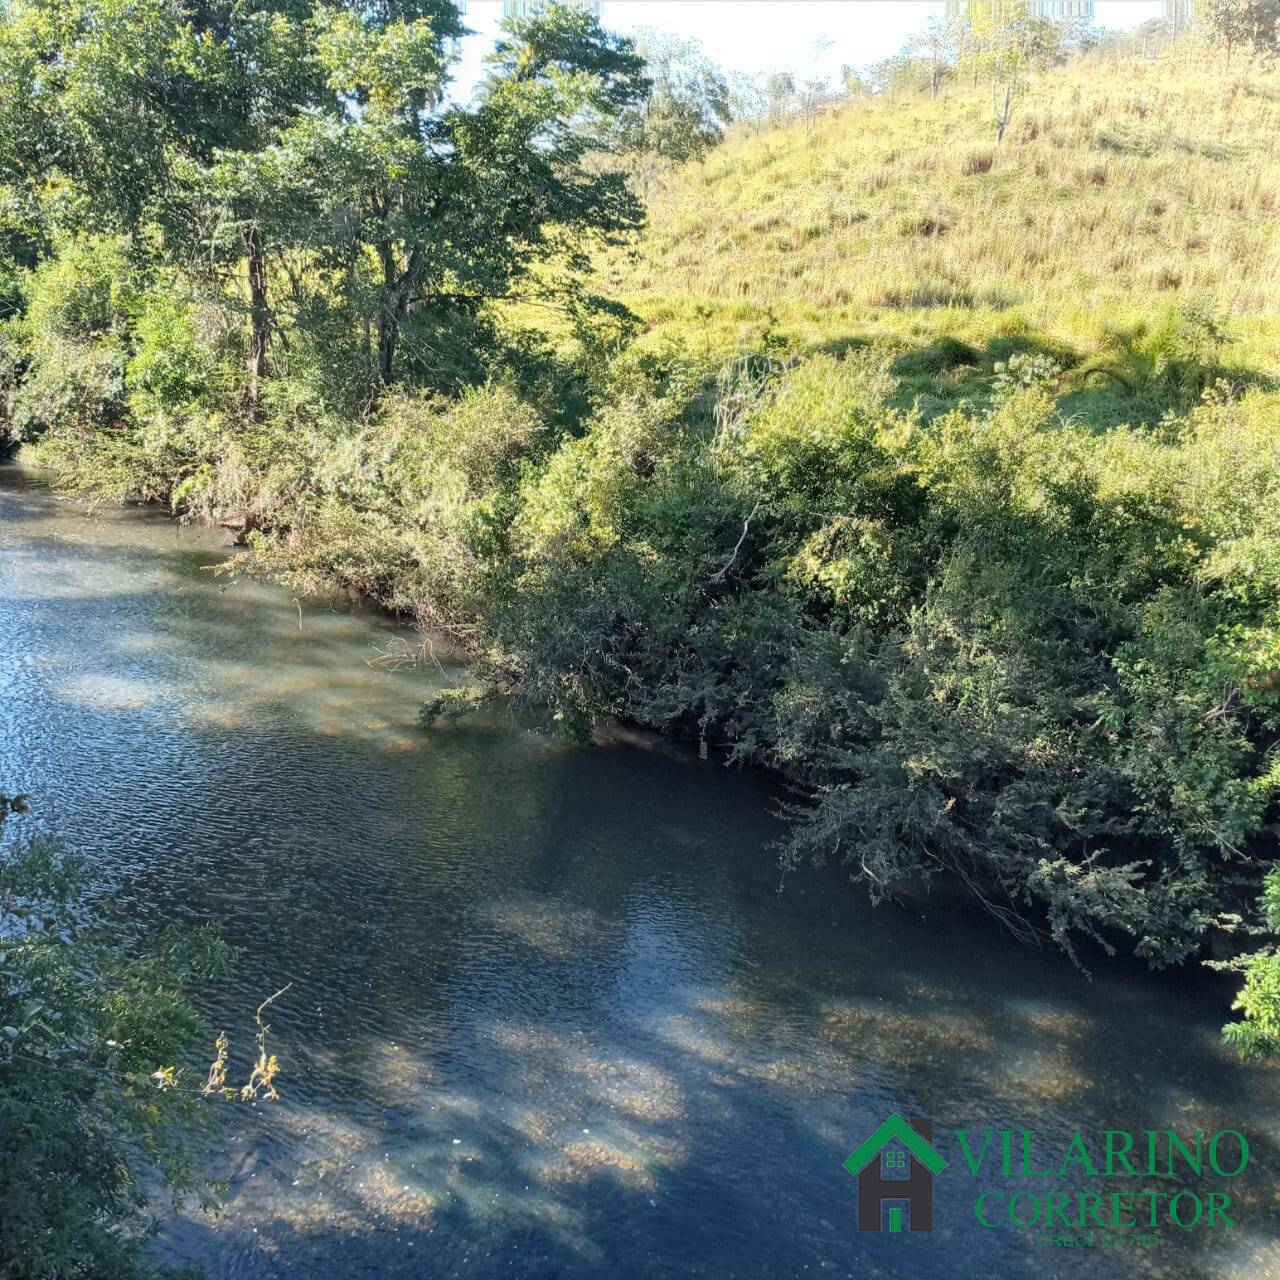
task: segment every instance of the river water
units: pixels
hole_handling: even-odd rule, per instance
[[[230,1183],[224,1213],[174,1218],[157,1246],[163,1259],[222,1277],[776,1277],[1279,1276],[1280,1070],[1238,1064],[1217,1040],[1231,986],[1197,968],[1166,976],[1099,959],[1090,981],[1058,955],[1024,948],[975,915],[869,906],[835,868],[778,878],[776,797],[766,780],[628,745],[572,746],[499,713],[426,733],[415,722],[421,700],[457,673],[444,650],[408,665],[417,636],[347,601],[298,601],[276,586],[215,574],[226,540],[138,510],[87,513],[54,500],[31,473],[0,468],[0,784],[32,794],[34,819],[90,858],[99,912],[141,936],[165,921],[214,922],[240,953],[233,978],[200,998],[211,1024],[227,1029],[243,1077],[257,1001],[291,982],[269,1019],[283,1067],[281,1103],[228,1106],[212,1171]],[[1061,1248],[1005,1224],[986,1230],[973,1217],[976,1191],[1010,1183],[969,1177],[948,1134],[954,1129],[1027,1128],[1059,1156],[1073,1129],[1244,1130],[1251,1162],[1231,1186],[1235,1229],[1160,1228],[1145,1246]],[[932,1233],[858,1233],[856,1185],[841,1161],[891,1113],[933,1117],[950,1168],[936,1179]]]

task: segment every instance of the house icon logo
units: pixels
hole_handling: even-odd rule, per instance
[[[933,1176],[945,1169],[946,1163],[932,1145],[933,1121],[914,1117],[909,1123],[897,1114],[893,1114],[845,1160],[843,1166],[858,1182],[858,1231],[877,1231],[902,1232],[904,1221],[910,1232],[931,1232],[933,1223]]]

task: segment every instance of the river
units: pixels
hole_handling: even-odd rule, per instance
[[[1027,949],[975,914],[870,907],[837,867],[778,878],[776,793],[765,779],[627,744],[572,746],[501,712],[426,732],[415,723],[420,702],[459,673],[445,648],[408,664],[419,637],[348,600],[301,600],[279,587],[212,572],[228,555],[223,538],[138,509],[86,512],[55,500],[32,473],[0,467],[0,784],[31,793],[33,818],[90,859],[97,911],[142,937],[165,921],[213,922],[240,953],[233,977],[200,999],[211,1025],[228,1030],[242,1076],[258,1000],[291,982],[269,1019],[283,1070],[279,1104],[228,1105],[212,1170],[230,1184],[224,1213],[174,1217],[157,1245],[161,1258],[221,1277],[782,1277],[1279,1276],[1280,1070],[1238,1064],[1217,1038],[1232,987],[1198,967],[1163,976],[1098,956],[1090,980],[1056,952]],[[841,1162],[892,1112],[934,1118],[939,1131],[1023,1128],[1059,1151],[1075,1128],[1244,1130],[1251,1163],[1232,1183],[1233,1230],[1161,1228],[1155,1243],[1120,1248],[1052,1247],[1005,1223],[985,1230],[974,1217],[975,1180],[953,1163],[936,1181],[932,1233],[857,1232],[857,1186]]]

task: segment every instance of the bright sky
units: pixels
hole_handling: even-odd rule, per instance
[[[751,73],[787,69],[800,81],[819,75],[835,81],[843,63],[861,67],[897,52],[910,35],[923,29],[930,16],[943,16],[943,0],[603,0],[602,24],[626,34],[647,27],[698,40],[707,54],[725,69]],[[476,34],[464,42],[462,62],[456,72],[456,93],[464,98],[480,77],[482,58],[492,45],[502,9],[499,0],[469,0],[463,20]],[[1161,0],[1096,0],[1095,23],[1115,30],[1133,27],[1162,13]]]

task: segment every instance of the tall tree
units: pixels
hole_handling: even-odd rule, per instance
[[[931,97],[935,99],[939,96],[943,83],[956,64],[959,56],[959,47],[962,35],[962,24],[956,20],[944,21],[931,17],[924,32],[909,43],[906,50],[925,64]]]
[[[249,154],[263,145],[284,120],[319,102],[324,85],[308,49],[309,0],[203,0],[195,5],[166,0],[16,0],[0,25],[0,82],[12,90],[15,108],[0,136],[12,181],[29,195],[37,192],[47,221],[58,229],[136,231],[158,219],[170,236],[169,252],[204,261],[209,240],[188,217],[194,178],[224,163],[224,157]],[[267,246],[251,210],[236,206],[222,225],[234,229],[234,259],[243,267],[250,333],[247,357],[249,399],[254,401],[265,364],[269,330]]]
[[[489,74],[474,107],[441,106],[453,45],[437,24],[427,17],[397,18],[355,8],[326,14],[316,47],[333,97],[330,111],[310,113],[283,131],[255,174],[270,173],[263,201],[282,210],[278,224],[315,266],[331,272],[355,323],[369,326],[369,363],[378,387],[396,380],[405,324],[473,315],[489,301],[508,297],[542,265],[535,288],[573,297],[574,286],[549,268],[557,261],[573,274],[586,265],[583,237],[613,235],[639,225],[640,210],[621,173],[585,166],[584,156],[601,146],[618,113],[638,104],[646,88],[642,62],[630,43],[604,32],[587,11],[554,4],[542,14],[509,20],[489,61]]]
[[[797,91],[796,80],[789,71],[779,71],[768,74],[765,83],[765,93],[767,98],[769,121],[775,126],[787,123],[790,117]]]
[[[169,234],[171,250],[216,276],[220,270],[241,270],[249,331],[245,361],[245,405],[250,414],[256,413],[271,346],[270,261],[273,244],[268,234],[257,158],[285,126],[306,112],[326,109],[330,91],[314,48],[316,18],[326,11],[312,0],[203,0],[189,12],[196,39],[221,51],[222,65],[217,90],[217,110],[209,116],[206,145],[185,153],[155,212]]]

